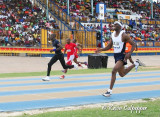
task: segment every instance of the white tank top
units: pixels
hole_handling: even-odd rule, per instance
[[[125,31],[121,31],[117,37],[115,37],[115,31],[114,31],[111,36],[112,37],[113,47],[114,49],[114,53],[123,53],[125,50],[125,45],[123,41],[122,43],[122,35],[124,32]]]

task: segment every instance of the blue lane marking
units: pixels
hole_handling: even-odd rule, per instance
[[[104,81],[110,81],[110,79],[104,79],[106,78],[102,79],[94,79],[82,80],[68,81],[64,81],[50,82],[46,82],[32,83],[25,83],[21,84],[23,83],[15,84],[1,84],[0,87],[13,87],[28,86],[33,86],[42,85],[57,84],[62,84],[77,83],[91,82]],[[131,77],[119,78],[116,80],[123,80],[136,79],[140,79],[155,78],[160,78],[160,76],[140,76],[136,77]]]
[[[58,99],[40,100],[31,101],[15,102],[4,103],[0,103],[0,110],[1,112],[14,111],[20,111],[36,109],[45,108],[54,108],[63,107],[79,105],[91,104],[102,103],[113,102],[120,101],[133,100],[145,98],[149,98],[160,97],[160,90],[151,90],[153,91],[148,91],[134,92],[126,93],[114,94],[110,97],[107,98],[100,95],[90,96],[76,97],[68,98]]]
[[[65,78],[74,78],[72,79],[83,78],[96,77],[100,77],[111,76],[111,74],[107,74],[109,73],[105,74],[100,74],[88,75],[74,76],[68,76]],[[39,80],[42,78],[27,78],[19,79],[21,78],[16,79],[12,78],[14,79],[7,79],[3,78],[5,79],[0,79],[0,82],[5,82],[20,81],[30,81],[35,80]],[[146,72],[132,73],[127,74],[130,75],[134,75],[147,74],[151,74],[160,73],[160,71],[156,72],[158,71],[154,72]],[[51,79],[59,79],[59,77],[51,77]],[[119,76],[118,74],[117,76]]]
[[[62,92],[73,91],[88,90],[101,89],[108,88],[109,86],[109,84],[105,85],[101,85],[87,86],[85,86],[72,87],[56,88],[42,89],[28,90],[14,91],[0,92],[0,96],[4,96],[17,95],[32,94],[48,93]],[[119,88],[120,87],[127,87],[140,86],[151,85],[155,85],[160,84],[160,81],[154,81],[150,82],[141,82],[129,83],[119,84],[115,84],[115,87]]]

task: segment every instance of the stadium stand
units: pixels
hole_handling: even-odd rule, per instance
[[[40,37],[41,33],[40,29],[42,28],[49,29],[59,29],[59,28],[56,22],[53,18],[49,18],[49,20],[46,19],[46,16],[43,10],[42,9],[35,6],[32,6],[31,2],[28,0],[11,0],[3,1],[1,0],[0,5],[0,46],[8,46],[6,45],[13,46],[22,46],[31,47],[36,46],[34,47],[39,47],[40,43]]]
[[[151,5],[149,1],[135,0],[128,0],[130,1],[122,0],[94,0],[94,14],[96,13],[95,8],[96,4],[101,1],[102,2],[104,2],[107,6],[107,8],[111,8],[115,15],[116,14],[121,14],[130,15],[135,14],[143,16],[136,20],[129,19],[125,22],[127,23],[124,28],[128,34],[130,34],[132,37],[133,38],[138,41],[144,41],[142,40],[149,41],[159,41],[160,39],[160,33],[159,29],[160,27],[160,23],[157,21],[155,24],[156,19],[159,19],[160,17],[160,3],[158,3],[154,2],[153,6],[154,10],[153,9],[154,18],[156,18],[152,21],[147,20],[149,19],[151,14],[150,12],[151,8],[150,7]],[[84,27],[89,30],[98,32],[100,30],[100,26],[99,23],[93,22],[92,18],[93,19],[97,19],[97,15],[96,17],[91,16],[91,7],[90,0],[70,0],[70,16],[73,17],[79,18],[79,19],[83,24]],[[111,32],[113,32],[111,23],[105,22],[107,23],[103,25],[103,32],[105,39],[109,39]],[[56,3],[59,7],[63,9],[64,12],[67,12],[67,4],[65,0],[50,0]],[[118,21],[118,17],[114,17],[114,21],[117,18]],[[106,17],[108,18],[112,17],[110,16]],[[157,24],[158,22],[158,26]]]
[[[96,4],[102,1],[107,5],[107,12],[105,15],[105,20],[103,20],[103,41],[106,46],[108,42],[113,31],[113,23],[118,20],[124,25],[124,29],[126,32],[128,34],[137,41],[138,51],[134,52],[134,55],[142,55],[146,54],[151,55],[160,55],[160,22],[159,18],[160,10],[160,3],[153,3],[153,9],[154,19],[151,19],[150,9],[150,2],[139,0],[94,0],[94,14],[92,17],[91,10],[91,5],[90,0],[70,0],[70,15],[68,15],[67,10],[67,5],[66,0],[48,0],[49,15],[49,19],[47,21],[46,5],[47,7],[47,0],[0,0],[0,56],[38,56],[47,57],[52,55],[49,51],[52,46],[51,42],[48,38],[50,34],[55,33],[57,38],[64,46],[66,38],[76,39],[84,46],[83,53],[85,54],[92,53],[96,50],[96,46],[101,47],[100,19],[99,20],[95,10]],[[113,48],[106,52],[110,55],[114,54],[113,53]]]
[[[66,0],[49,0],[49,5],[52,8],[48,10],[53,13],[54,17],[49,16],[49,20],[46,19],[46,15],[43,8],[31,4],[30,0],[11,0],[5,1],[1,0],[0,5],[0,46],[19,46],[34,47],[32,46],[39,47],[41,44],[41,33],[40,29],[43,28],[48,30],[48,35],[50,35],[53,30],[64,30],[60,27],[59,22],[63,22],[63,24],[71,28],[63,32],[57,31],[58,39],[63,38],[69,37],[76,38],[80,38],[80,42],[85,45],[86,47],[94,47],[95,42],[94,38],[86,41],[85,43],[84,40],[88,39],[92,36],[97,36],[96,37],[97,46],[99,44],[100,36],[100,29],[99,20],[97,19],[97,15],[95,9],[96,4],[100,2],[104,2],[107,6],[107,12],[104,17],[106,18],[103,22],[103,40],[107,42],[110,38],[110,36],[113,31],[113,27],[112,25],[114,21],[119,20],[124,24],[124,28],[127,34],[128,34],[137,41],[160,41],[160,20],[159,22],[160,14],[160,3],[155,3],[154,1],[153,8],[154,19],[150,19],[150,2],[139,0],[128,0],[130,1],[122,0],[94,0],[94,16],[92,16],[91,11],[91,7],[90,0],[70,0],[70,14],[69,16],[65,14],[67,11],[67,5]],[[133,15],[142,16],[134,19],[127,17],[123,18],[118,16],[124,15],[135,16]],[[38,0],[45,5],[46,5],[46,0]],[[90,35],[87,37],[83,36],[85,35]],[[56,23],[57,19],[60,20]],[[64,35],[60,35],[61,32]],[[80,29],[81,31],[77,33]],[[87,44],[91,46],[86,46]],[[143,45],[142,43],[138,45]]]
[[[122,11],[120,13],[118,9],[127,10],[129,10],[137,14],[142,14],[143,18],[149,18],[151,14],[150,12],[151,8],[150,7],[151,5],[149,1],[135,0],[128,0],[130,1],[122,0],[94,0],[94,4],[93,2],[94,8],[94,15],[96,12],[95,7],[97,3],[101,2],[100,1],[106,4],[107,6],[107,8],[111,8],[114,9],[115,13],[120,14],[130,14],[130,12],[128,12]],[[70,15],[75,17],[79,17],[81,19],[85,19],[82,21],[89,19],[94,16],[91,16],[91,5],[90,0],[70,0]],[[154,17],[155,19],[159,19],[160,17],[160,3],[158,3],[154,2],[153,6],[154,10],[153,11]],[[67,4],[66,0],[50,0],[56,3],[57,5],[63,9],[63,11],[67,12]]]

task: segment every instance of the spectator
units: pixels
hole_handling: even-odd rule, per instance
[[[5,46],[7,46],[7,44],[11,44],[9,45],[13,46],[11,42],[9,40],[9,35],[7,35],[7,37],[6,35],[4,39],[5,41]]]

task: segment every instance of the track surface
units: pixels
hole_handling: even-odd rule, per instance
[[[32,72],[39,72],[46,71],[47,69],[48,62],[49,62],[51,58],[37,57],[27,57],[5,56],[0,56],[0,73],[9,73]],[[160,68],[160,55],[155,55],[157,56],[132,56],[133,60],[139,59],[148,67],[156,67]],[[113,68],[115,64],[115,61],[113,56],[109,56],[108,61],[107,68]],[[63,69],[59,61],[57,61],[52,67],[52,71],[58,70],[62,70]],[[78,60],[79,61],[83,62],[86,61],[86,62],[88,61],[88,57],[79,57]],[[128,60],[128,64],[131,65],[129,62]],[[66,57],[65,58],[66,60]]]
[[[0,79],[0,112],[17,111],[31,110],[35,109],[46,108],[54,108],[71,106],[76,105],[94,104],[98,103],[117,102],[127,100],[141,99],[144,98],[160,97],[160,71],[148,71],[146,72],[134,72],[130,73],[123,78],[118,77],[113,91],[113,95],[108,98],[102,96],[101,94],[104,93],[109,86],[110,80],[110,74],[99,74],[77,75],[73,75],[67,76],[64,80],[60,80],[57,76],[52,77],[50,82],[43,82],[40,77],[28,78],[5,78]]]

